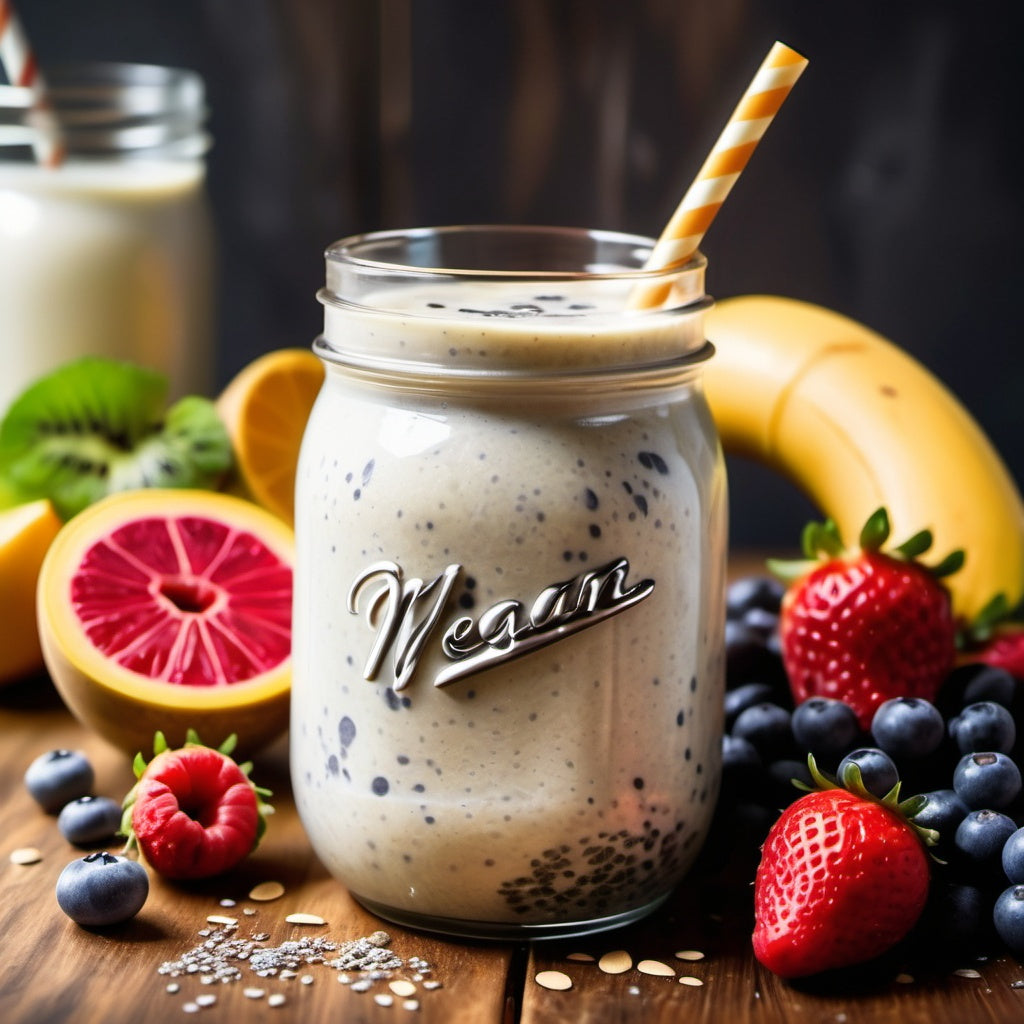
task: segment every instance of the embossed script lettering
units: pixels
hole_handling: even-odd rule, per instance
[[[603,566],[544,588],[529,605],[514,599],[498,601],[478,617],[462,616],[447,626],[441,639],[441,649],[450,663],[435,674],[434,685],[440,687],[483,670],[524,655],[594,625],[644,600],[654,590],[654,581],[648,578],[627,586],[629,562],[620,557]],[[440,627],[440,618],[462,567],[453,563],[428,584],[417,578],[404,579],[401,567],[392,562],[377,562],[365,569],[353,582],[348,598],[349,611],[357,615],[361,595],[366,588],[376,587],[369,600],[365,618],[377,634],[364,669],[364,678],[375,680],[389,651],[392,655],[394,690],[404,689],[412,677],[428,641]]]

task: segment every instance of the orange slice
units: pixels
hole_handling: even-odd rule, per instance
[[[301,440],[310,411],[324,378],[324,369],[319,359],[306,349],[280,349],[259,357],[240,371],[227,386],[217,400],[217,407],[232,440],[242,484],[254,500],[291,525],[294,520],[294,492],[296,467]]]
[[[287,725],[291,675],[291,612],[294,542],[291,529],[268,511],[244,499],[207,491],[156,488],[116,493],[92,505],[65,524],[50,546],[40,570],[37,593],[39,632],[45,663],[63,700],[82,723],[130,754],[151,749],[155,731],[162,730],[171,746],[181,746],[190,727],[207,743],[216,745],[235,732],[241,749],[254,750],[282,733]]]
[[[41,499],[0,511],[0,684],[8,683],[42,669],[43,661],[35,619],[35,591],[40,568],[49,545],[60,529],[61,523],[48,499]]]

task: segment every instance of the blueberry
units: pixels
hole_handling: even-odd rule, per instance
[[[920,794],[925,803],[914,817],[914,823],[923,827],[933,829],[938,832],[939,838],[934,851],[938,854],[948,853],[954,850],[956,829],[970,810],[953,789],[941,789]]]
[[[76,845],[85,846],[105,840],[111,837],[117,832],[121,822],[122,810],[121,805],[107,797],[84,796],[72,801],[65,805],[58,816],[57,823],[59,830],[66,840]]]
[[[24,782],[29,792],[45,811],[54,814],[70,801],[89,794],[94,784],[94,771],[86,756],[80,751],[57,749],[41,755],[31,762],[25,773]]]
[[[748,740],[765,760],[771,760],[791,750],[792,744],[791,716],[789,711],[776,704],[769,702],[762,702],[747,708],[740,713],[733,725],[732,732],[733,736]]]
[[[726,729],[731,729],[736,719],[743,710],[756,704],[770,702],[775,694],[775,687],[765,682],[748,682],[726,691],[724,703]]]
[[[859,769],[865,789],[870,793],[880,798],[885,796],[899,781],[898,771],[891,757],[879,748],[861,747],[847,754],[840,762],[837,773],[840,782],[844,780],[849,766],[856,765]]]
[[[897,697],[883,702],[876,710],[871,723],[871,734],[878,747],[894,758],[921,759],[936,751],[944,739],[945,726],[941,713],[933,704],[924,699],[912,697]]]
[[[996,751],[1008,753],[1012,750],[1016,737],[1016,727],[1010,711],[1002,705],[990,700],[969,703],[950,723],[949,732],[960,753],[964,755],[979,751]]]
[[[1024,885],[1015,885],[1006,889],[996,900],[993,912],[993,921],[997,932],[1002,940],[1011,951],[1018,956],[1024,955]]]
[[[793,783],[795,779],[810,788],[815,788],[807,763],[799,760],[783,758],[770,763],[767,770],[768,794],[775,808],[786,807],[806,792]]]
[[[749,798],[761,785],[762,759],[751,742],[746,739],[725,734],[722,743],[722,775],[721,790],[727,800],[745,796]]]
[[[980,869],[981,875],[1000,869],[1002,850],[1007,840],[1016,830],[1016,826],[1012,819],[998,811],[987,809],[970,811],[958,826],[955,836],[955,846],[966,862]]]
[[[992,701],[1006,708],[1012,708],[1018,689],[1018,680],[1005,668],[983,664],[978,665],[967,681],[963,693],[963,701],[965,705],[981,701]]]
[[[757,630],[740,620],[727,620],[725,627],[726,681],[731,686],[757,679],[775,678],[779,673],[779,664],[777,655],[768,648],[765,636]]]
[[[765,641],[775,634],[778,628],[779,618],[777,614],[761,608],[754,607],[746,611],[742,616],[740,620],[744,626],[759,635]]]
[[[1020,828],[1010,835],[1003,847],[1001,855],[1002,866],[1007,878],[1011,883],[1018,884],[1024,883],[1024,828]]]
[[[799,747],[814,754],[816,758],[827,760],[837,760],[854,746],[861,733],[858,718],[851,707],[841,700],[820,696],[809,698],[797,706],[792,715],[792,729],[795,740]]]
[[[778,615],[785,590],[784,584],[776,578],[762,575],[750,575],[738,579],[729,584],[726,593],[726,610],[729,618],[740,618],[749,610],[755,607]]]
[[[1014,761],[1002,752],[978,752],[965,755],[956,766],[953,776],[953,788],[969,807],[976,809],[985,808],[1002,809],[1008,807],[1021,791],[1021,773]]]
[[[56,899],[63,912],[80,925],[87,927],[103,926],[123,922],[137,914],[145,902],[149,891],[148,874],[139,863],[126,857],[98,851],[71,862],[63,869],[56,883]]]
[[[934,880],[931,886],[925,911],[921,918],[917,932],[920,939],[936,958],[958,960],[977,955],[979,948],[987,941],[992,912],[992,894],[981,887],[958,882]]]

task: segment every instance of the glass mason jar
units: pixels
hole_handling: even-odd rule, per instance
[[[308,422],[297,477],[291,762],[298,811],[317,855],[368,909],[401,924],[466,937],[546,938],[604,930],[641,917],[662,903],[695,858],[709,825],[720,779],[727,497],[721,450],[701,388],[701,364],[712,352],[703,335],[705,261],[700,255],[672,273],[644,273],[650,239],[583,230],[483,226],[379,233],[341,241],[328,249],[324,333],[314,344],[327,376]],[[667,308],[629,309],[636,287],[654,283],[672,289]]]
[[[77,356],[96,355],[129,360],[167,374],[172,395],[207,391],[212,383],[214,342],[212,270],[213,235],[205,194],[206,110],[202,80],[195,72],[148,65],[87,63],[51,69],[48,75],[48,97],[61,130],[66,157],[57,167],[40,166],[33,153],[36,130],[28,89],[0,86],[0,364],[0,412],[33,380]]]

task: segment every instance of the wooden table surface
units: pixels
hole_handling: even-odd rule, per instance
[[[829,986],[785,984],[758,966],[750,953],[751,885],[757,846],[727,843],[710,852],[663,910],[639,925],[573,942],[527,946],[471,944],[438,939],[384,924],[356,905],[313,856],[294,809],[289,787],[286,743],[280,742],[256,758],[255,779],[273,789],[276,810],[262,844],[236,874],[198,885],[172,885],[152,873],[150,897],[137,919],[105,930],[82,930],[63,915],[53,898],[56,879],[67,862],[85,854],[62,839],[54,820],[33,803],[22,783],[23,770],[36,755],[57,747],[84,749],[97,769],[96,792],[120,798],[134,780],[126,758],[80,727],[64,709],[48,681],[40,678],[0,690],[0,1023],[129,1024],[180,1020],[193,1014],[230,1023],[417,1020],[450,1024],[593,1022],[726,1021],[730,1024],[792,1022],[947,1024],[1024,1021],[1024,966],[1002,955],[982,962],[918,968],[903,978]],[[338,983],[338,970],[322,963],[299,969],[297,978],[260,978],[246,968],[242,981],[204,985],[196,975],[177,978],[178,992],[167,992],[168,978],[157,969],[202,942],[208,915],[232,915],[240,922],[236,935],[267,934],[265,946],[316,935],[340,943],[384,928],[391,936],[391,947],[401,958],[423,957],[438,988],[417,987],[418,1008],[407,1008],[401,996],[385,1007],[374,999],[389,994],[386,981],[378,980],[366,993]],[[634,968],[616,976],[567,955],[585,953],[597,957],[616,948],[629,952],[636,964],[646,957],[671,965],[676,977],[650,976]],[[247,897],[253,885],[268,879],[282,882],[286,893],[275,901],[258,903]],[[539,970],[561,970],[573,980],[568,991],[549,991],[534,980]],[[36,846],[43,858],[30,866],[11,863],[10,852]],[[285,917],[299,911],[324,917],[324,926],[286,924]],[[678,950],[699,950],[706,955],[698,962],[675,959]],[[245,994],[253,986],[264,990],[262,999]],[[682,976],[699,979],[701,985],[679,983]],[[284,995],[284,1003],[271,1005],[272,994]]]

